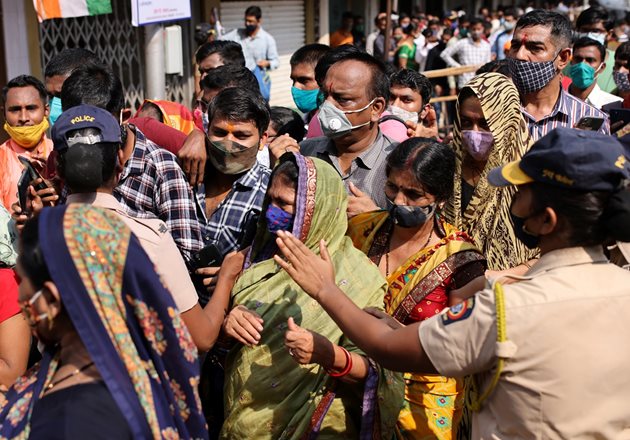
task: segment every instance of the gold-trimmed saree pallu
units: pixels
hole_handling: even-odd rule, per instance
[[[486,256],[489,270],[505,270],[519,265],[537,256],[539,250],[529,250],[516,236],[513,230],[510,214],[510,205],[516,189],[513,185],[502,188],[491,187],[487,181],[487,175],[491,169],[519,159],[527,152],[532,144],[525,119],[522,114],[519,95],[513,83],[506,76],[496,73],[484,73],[473,78],[464,87],[472,90],[479,100],[486,120],[494,139],[494,144],[486,165],[481,174],[470,201],[462,214],[462,164],[466,154],[462,143],[461,124],[459,116],[459,100],[457,103],[452,146],[456,155],[454,190],[443,211],[446,221],[472,237],[479,250]]]
[[[370,373],[363,384],[347,384],[331,377],[317,364],[300,366],[289,355],[283,342],[288,318],[292,316],[297,324],[322,335],[352,352],[363,354],[350,342],[317,302],[309,297],[270,257],[276,252],[274,236],[267,232],[265,218],[261,216],[258,231],[245,270],[233,288],[232,299],[234,305],[241,304],[258,313],[264,321],[260,344],[253,347],[237,346],[228,355],[225,374],[225,419],[221,434],[224,439],[350,439],[392,439],[397,415],[403,403],[403,376],[382,369],[370,361]],[[293,234],[318,254],[320,239],[326,240],[335,269],[337,284],[359,307],[382,307],[386,284],[379,272],[345,235],[347,226],[346,213],[347,199],[341,180],[333,168],[320,160],[290,153],[283,156],[280,161],[291,160],[297,162],[299,173]],[[266,199],[263,209],[269,204]]]
[[[437,219],[435,220],[443,238],[438,244],[420,250],[409,258],[388,277],[388,291],[384,299],[386,312],[404,324],[411,323],[410,314],[419,303],[459,269],[468,264],[478,262],[485,263],[485,258],[479,252],[466,234],[457,230],[452,226]],[[428,375],[405,373],[405,401],[398,418],[396,433],[397,439],[455,439],[464,404],[464,386],[463,381],[436,375]],[[385,252],[392,228],[387,211],[377,211],[356,216],[350,220],[348,234],[357,248],[363,251],[376,265]]]

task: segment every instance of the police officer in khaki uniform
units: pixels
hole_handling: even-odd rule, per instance
[[[119,157],[121,138],[119,124],[111,114],[99,108],[87,105],[81,105],[70,109],[60,115],[53,129],[52,135],[55,149],[59,152],[58,161],[59,173],[73,193],[68,196],[67,203],[86,203],[116,212],[132,231],[155,266],[156,271],[172,295],[175,302],[199,349],[205,351],[212,347],[218,334],[230,293],[223,298],[219,295],[203,309],[198,303],[198,297],[184,261],[164,222],[158,219],[138,219],[125,214],[122,207],[113,195],[113,190],[118,182]]]
[[[276,259],[304,290],[319,301],[348,337],[380,364],[393,370],[437,373],[451,378],[474,374],[473,438],[488,439],[511,438],[531,439],[564,438],[630,438],[630,349],[628,343],[630,321],[625,313],[630,307],[630,273],[610,263],[604,255],[603,244],[609,240],[630,241],[630,202],[621,189],[622,181],[630,175],[622,148],[614,138],[597,133],[572,129],[557,129],[541,139],[520,160],[492,171],[487,179],[494,185],[518,185],[511,209],[515,234],[527,245],[541,249],[541,257],[525,276],[516,280],[499,280],[467,300],[422,323],[405,327],[390,321],[371,319],[346,298],[336,285],[325,247],[321,247],[322,258],[306,250],[293,236],[282,234],[279,245],[287,261]]]

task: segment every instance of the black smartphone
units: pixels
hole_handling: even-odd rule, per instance
[[[49,187],[39,172],[34,168],[29,160],[21,156],[17,156],[24,168],[22,173],[18,182],[18,199],[23,213],[27,214],[29,213],[28,202],[29,193],[28,188],[34,180],[41,178],[42,182],[34,186],[35,192]]]
[[[195,269],[206,267],[216,267],[220,266],[223,260],[223,256],[220,250],[216,244],[211,243],[194,254],[192,258],[192,263]]]
[[[581,130],[598,131],[604,123],[604,118],[586,116],[582,118],[575,124],[574,128],[581,129]]]

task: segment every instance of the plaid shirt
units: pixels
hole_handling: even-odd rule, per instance
[[[206,217],[205,184],[200,184],[197,189],[196,195],[200,216],[203,221],[203,240],[205,245],[213,243],[217,245],[224,255],[230,252],[237,250],[246,224],[254,215],[261,212],[264,199],[271,174],[271,170],[257,161],[254,166],[234,183],[230,192],[227,196],[218,206],[209,219]]]
[[[448,46],[440,55],[449,67],[456,67],[472,65],[483,65],[491,60],[491,47],[489,43],[483,39],[476,43],[472,39],[467,37],[462,39],[452,46]],[[475,76],[475,72],[468,72],[457,77],[457,86],[460,90],[469,80]],[[458,61],[454,60],[453,56],[457,56]]]
[[[537,121],[522,108],[522,112],[528,124],[529,132],[534,142],[544,136],[550,131],[558,127],[567,127],[572,128],[582,117],[589,116],[593,117],[604,118],[604,123],[598,131],[605,134],[610,134],[610,129],[609,120],[606,114],[592,106],[561,89],[559,98],[551,114]]]
[[[132,155],[126,162],[118,185],[114,190],[114,195],[123,206],[125,213],[131,216],[141,218],[158,218],[164,221],[168,228],[185,260],[189,261],[193,254],[200,250],[203,246],[201,230],[201,226],[198,219],[194,197],[187,180],[174,155],[149,141],[140,130],[134,128],[136,139]]]

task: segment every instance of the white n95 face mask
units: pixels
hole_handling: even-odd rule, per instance
[[[327,137],[334,138],[347,134],[353,130],[369,124],[372,120],[369,120],[364,123],[353,126],[351,122],[347,118],[346,114],[355,113],[359,113],[366,110],[377,99],[375,98],[365,106],[357,110],[343,111],[332,104],[328,101],[326,101],[321,105],[317,116],[321,126],[323,134]]]
[[[411,121],[417,123],[419,119],[419,116],[417,112],[411,112],[394,105],[392,105],[387,109],[391,114],[400,118],[404,121]]]

